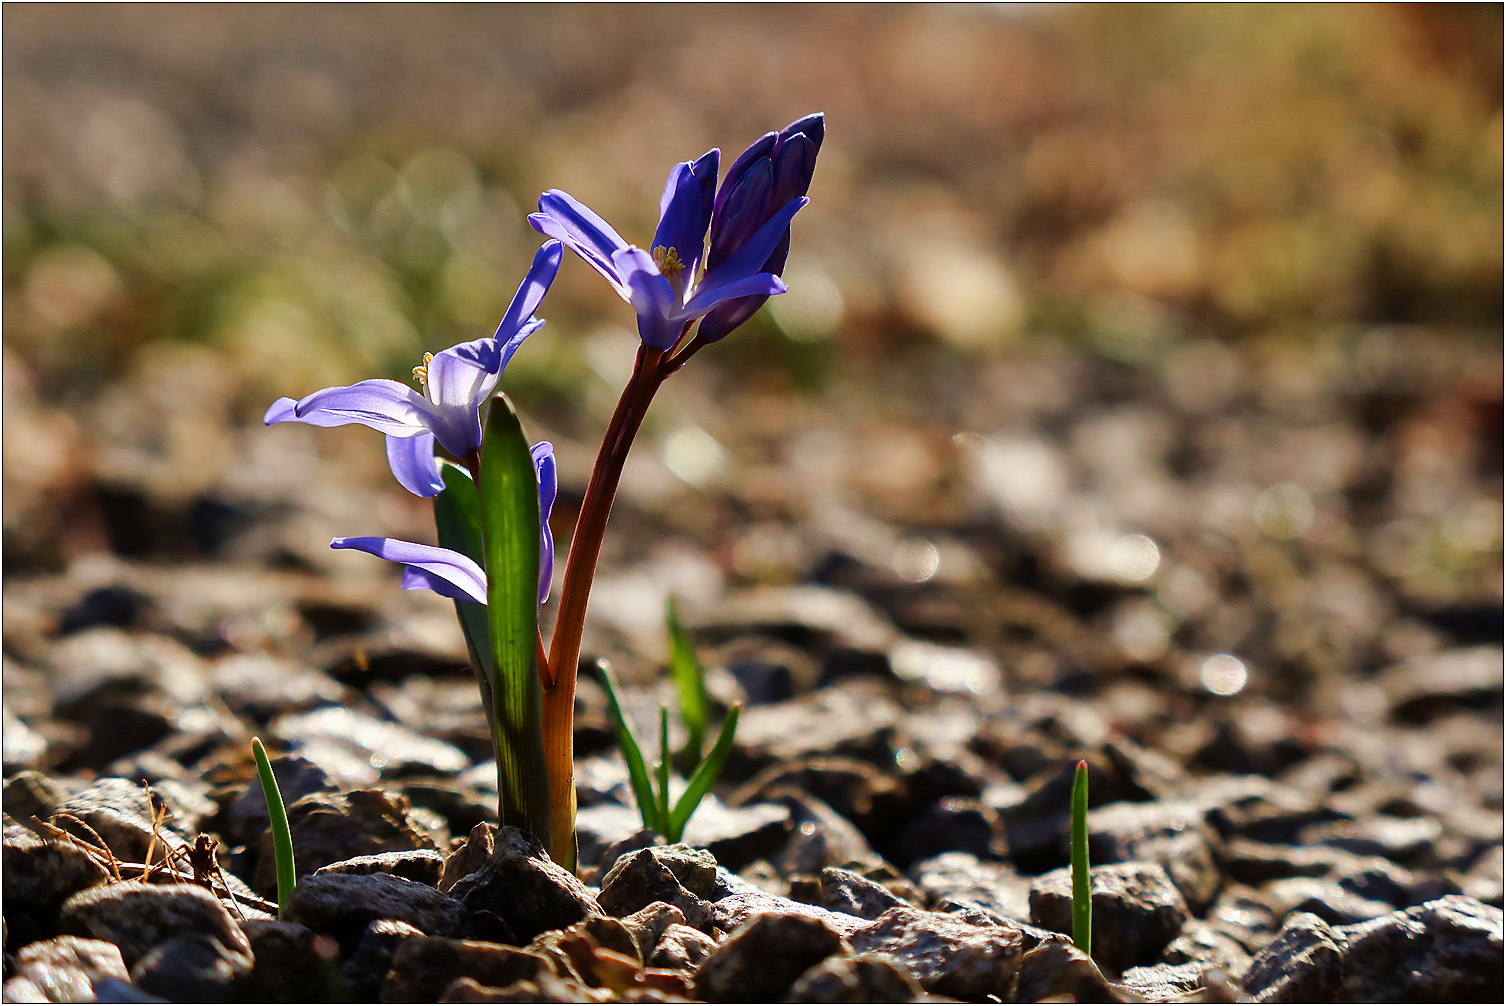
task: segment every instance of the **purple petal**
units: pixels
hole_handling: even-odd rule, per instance
[[[549,519],[557,492],[558,482],[552,444],[544,441],[534,445],[531,449],[539,485],[541,528],[540,573],[538,592],[539,605],[543,605],[548,597],[552,583],[555,555],[555,546]]]
[[[713,343],[719,341],[751,319],[769,298],[765,296],[752,296],[724,303],[706,314],[701,321],[697,332],[698,338],[707,343]]]
[[[824,112],[816,112],[803,117],[791,123],[779,132],[780,142],[785,143],[797,135],[803,136],[807,139],[819,150],[824,138]]]
[[[726,201],[752,165],[761,158],[772,158],[780,133],[771,131],[758,138],[746,150],[742,152],[728,169],[722,186],[715,199],[714,208],[715,215],[720,215]]]
[[[433,404],[431,426],[443,448],[458,457],[464,458],[481,445],[480,407],[499,381],[502,371],[490,372],[475,364],[455,347],[438,354],[428,363],[426,386],[429,399]],[[495,351],[495,340],[481,340],[492,344]]]
[[[670,349],[678,340],[683,324],[673,316],[678,305],[676,296],[668,281],[659,272],[651,256],[640,248],[631,246],[616,253],[614,261],[630,291],[630,301],[638,318],[640,335],[644,343],[652,348]]]
[[[771,198],[771,205],[780,206],[808,192],[817,157],[818,146],[805,136],[797,134],[781,145],[773,166],[774,183]]]
[[[444,578],[427,570],[414,566],[405,566],[400,583],[401,590],[429,590],[444,597],[455,600],[474,601],[470,593]]]
[[[435,436],[429,432],[411,438],[386,437],[386,448],[389,466],[394,476],[403,487],[415,495],[425,498],[433,497],[444,491],[445,487],[434,453]]]
[[[462,598],[482,604],[487,603],[486,578],[479,565],[461,553],[435,546],[428,546],[384,537],[336,537],[329,543],[332,549],[354,549],[428,573],[454,588]],[[458,595],[434,588],[431,580],[426,579],[420,584],[409,585],[409,579],[405,574],[404,581],[405,589],[421,586],[451,597]]]
[[[628,299],[628,292],[621,277],[612,263],[612,256],[628,245],[610,225],[588,208],[563,191],[551,188],[539,198],[539,212],[528,216],[529,223],[539,232],[561,241],[605,277],[624,299]]]
[[[708,269],[715,270],[729,256],[746,242],[768,218],[773,182],[772,162],[764,158],[749,165],[729,195],[719,203],[711,223],[711,248],[707,260]]]
[[[296,420],[296,402],[293,398],[283,397],[274,402],[264,414],[264,425],[268,426],[281,422]]]
[[[779,244],[795,213],[810,202],[806,197],[800,197],[785,205],[760,227],[758,231],[720,264],[709,272],[702,282],[701,287],[718,287],[761,271],[764,263]]]
[[[429,402],[415,391],[395,381],[384,379],[370,379],[350,386],[322,389],[297,402],[292,420],[316,426],[327,427],[358,423],[392,436],[403,437],[416,436],[431,429],[433,424],[433,410]]]
[[[529,270],[514,296],[494,335],[497,340],[510,341],[533,316],[549,289],[559,270],[563,254],[563,244],[555,239],[545,242],[536,252]]]
[[[685,317],[697,317],[708,312],[720,304],[743,297],[776,295],[786,292],[787,286],[781,278],[769,273],[758,273],[753,276],[734,280],[714,287],[703,284],[682,312]]]
[[[683,270],[677,276],[682,286],[693,279],[704,246],[705,227],[701,186],[691,162],[682,162],[671,171],[661,203],[662,213],[653,242],[652,248],[674,248]]]

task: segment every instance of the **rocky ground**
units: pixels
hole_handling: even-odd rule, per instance
[[[95,9],[31,6],[5,10],[3,771],[4,1001],[1496,1001],[1502,997],[1503,777],[1500,23],[1489,7],[1124,8],[1065,5],[1019,17],[984,7],[740,9],[371,8],[356,24],[338,8]],[[643,833],[598,685],[583,671],[576,721],[580,870],[572,877],[497,818],[495,768],[453,609],[370,558],[326,549],[334,534],[433,540],[429,507],[393,484],[375,433],[259,426],[273,398],[408,369],[429,351],[489,332],[538,239],[521,221],[541,187],[564,185],[641,240],[667,164],[718,143],[725,149],[820,106],[830,131],[787,274],[793,292],[669,381],[650,412],[612,517],[582,652],[612,661],[640,728],[674,695],[665,675],[664,598],[678,597],[719,709],[745,703],[733,757],[678,846]],[[572,259],[504,382],[534,438],[555,442],[563,481],[552,524],[562,550],[636,338],[617,300]],[[1068,943],[1067,802],[1077,760],[1090,763],[1095,933],[1091,961]],[[254,734],[267,744],[289,808],[301,883],[279,922],[267,814],[248,747]]]

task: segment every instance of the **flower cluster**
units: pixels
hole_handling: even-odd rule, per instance
[[[390,470],[405,490],[433,500],[441,546],[380,537],[336,537],[330,547],[357,550],[403,565],[402,588],[430,590],[453,600],[476,668],[497,757],[501,816],[533,831],[562,865],[574,863],[573,717],[575,677],[587,599],[605,526],[628,449],[657,388],[702,346],[718,341],[751,318],[768,297],[782,293],[792,219],[804,206],[825,127],[819,112],[760,138],[735,160],[718,188],[719,149],[673,166],[661,197],[659,222],[649,249],[627,243],[605,219],[557,188],[544,192],[529,222],[545,239],[493,335],[428,354],[412,374],[417,387],[382,378],[319,390],[301,399],[279,398],[264,415],[266,425],[295,422],[324,427],[358,424],[384,433]],[[561,267],[565,247],[588,263],[633,307],[643,346],[608,428],[580,508],[563,582],[551,649],[546,652],[537,619],[554,577],[555,551],[549,520],[558,485],[553,450],[547,441],[529,446],[506,396],[495,395],[506,367],[526,339],[545,323],[536,314]],[[696,770],[697,785],[708,788],[720,762],[713,757]],[[533,487],[537,487],[538,567],[526,544],[533,534]],[[664,813],[665,820],[689,815],[698,799]],[[730,750],[733,714],[718,745]]]

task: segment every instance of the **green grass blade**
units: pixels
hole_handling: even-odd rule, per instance
[[[618,744],[628,770],[630,781],[645,827],[663,835],[664,827],[658,816],[658,805],[639,741],[626,717],[619,700],[619,688],[613,672],[607,661],[598,659],[597,665],[603,689],[607,696],[609,713],[617,733]]]
[[[657,765],[658,787],[658,816],[661,823],[660,834],[665,834],[670,817],[669,802],[670,761],[671,757],[668,726],[668,708],[661,704],[659,721],[660,759]]]
[[[677,803],[669,818],[666,839],[672,843],[680,841],[687,823],[701,801],[717,779],[732,749],[741,706],[735,704],[729,710],[718,737],[711,750],[698,767],[690,779],[686,790]]]
[[[292,840],[285,808],[277,781],[274,775],[266,752],[259,738],[253,737],[251,743],[265,800],[270,815],[277,875],[279,918],[285,911],[296,884],[296,870]]]
[[[522,425],[508,398],[499,394],[490,405],[477,481],[484,563],[488,584],[487,612],[492,670],[491,693],[496,724],[502,824],[521,826],[553,850],[549,780],[542,733],[542,700],[537,661],[540,528],[537,477]]]
[[[1088,763],[1084,760],[1079,762],[1075,773],[1071,801],[1071,854],[1073,942],[1085,954],[1091,956],[1091,938],[1092,918],[1091,883],[1086,816],[1088,808]]]
[[[484,567],[479,496],[470,474],[463,467],[440,458],[439,465],[446,489],[434,498],[434,516],[440,546],[465,554]],[[455,600],[455,606],[477,676],[482,702],[495,750],[497,735],[492,687],[496,672],[492,656],[486,606],[466,600]]]
[[[689,736],[686,746],[687,761],[690,766],[696,765],[702,757],[710,719],[709,699],[706,691],[704,670],[697,656],[693,640],[679,617],[677,602],[672,596],[666,599],[666,620],[669,640],[671,676],[678,688],[682,718]]]

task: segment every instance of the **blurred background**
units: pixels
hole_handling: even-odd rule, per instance
[[[392,483],[375,433],[259,425],[270,401],[376,375],[405,379],[423,353],[491,333],[539,241],[524,220],[542,188],[562,187],[646,245],[668,167],[720,145],[724,163],[760,134],[820,108],[829,125],[808,207],[795,222],[788,293],[666,385],[629,467],[594,605],[599,645],[657,654],[662,593],[709,599],[730,587],[811,582],[857,591],[914,638],[987,654],[960,669],[923,648],[895,661],[977,692],[996,674],[1068,690],[1125,667],[1207,696],[1254,689],[1282,702],[1306,695],[1372,716],[1373,694],[1323,682],[1455,645],[1501,640],[1502,23],[1498,5],[1123,7],[999,4],[911,6],[6,6],[4,13],[4,567],[9,593],[59,575],[109,580],[118,564],[209,563],[373,580],[391,572],[326,549],[331,534],[391,534],[432,541],[428,507]],[[637,345],[630,312],[580,260],[571,257],[505,381],[535,436],[558,444],[564,485],[555,530],[567,536],[599,438]]]

